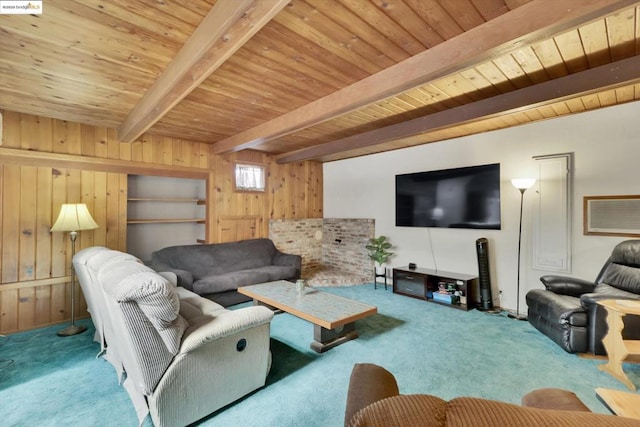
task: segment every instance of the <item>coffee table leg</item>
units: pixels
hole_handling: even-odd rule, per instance
[[[311,348],[318,353],[322,353],[340,344],[354,339],[358,337],[358,333],[355,329],[355,322],[351,322],[344,325],[344,326],[333,329],[332,330],[324,328],[318,325],[314,325],[314,342],[311,343]]]
[[[607,312],[607,319],[608,331],[602,341],[608,356],[608,362],[605,364],[597,365],[599,369],[606,372],[626,385],[631,390],[635,391],[635,385],[629,379],[623,370],[623,361],[629,354],[622,337],[622,331],[624,328],[623,318],[624,314],[614,310],[605,307]]]

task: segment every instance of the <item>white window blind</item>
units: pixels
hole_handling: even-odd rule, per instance
[[[236,190],[247,191],[265,191],[265,170],[264,166],[247,164],[235,164],[235,176]]]

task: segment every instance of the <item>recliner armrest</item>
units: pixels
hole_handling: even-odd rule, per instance
[[[348,391],[345,415],[345,426],[349,425],[350,421],[357,412],[373,403],[386,398],[399,395],[399,389],[395,377],[390,372],[378,365],[367,363],[356,363],[351,374]]]
[[[596,286],[595,283],[581,279],[571,277],[548,275],[540,277],[540,280],[547,290],[551,291],[558,294],[579,297],[583,294],[593,292]]]
[[[580,400],[576,394],[570,391],[556,388],[541,388],[533,391],[522,397],[522,406],[542,409],[555,410],[566,410],[586,412],[591,412],[589,408]]]
[[[187,329],[184,334],[179,353],[186,353],[215,340],[270,322],[275,314],[266,307],[259,306],[255,306],[234,310],[228,310],[220,314],[216,313],[215,316],[207,315],[203,315],[200,320],[193,323]]]

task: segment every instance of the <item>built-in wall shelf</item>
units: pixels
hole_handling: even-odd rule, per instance
[[[156,224],[165,223],[194,223],[205,224],[205,219],[190,218],[188,219],[133,219],[127,220],[127,224],[147,224],[158,223]]]
[[[128,175],[127,214],[127,248],[129,252],[144,260],[150,260],[152,252],[169,246],[192,244],[205,240],[206,232],[207,217],[206,200],[206,181],[198,179],[134,175]]]
[[[195,203],[199,205],[205,205],[207,201],[203,199],[187,198],[153,198],[135,197],[132,198],[128,198],[127,201],[132,202],[161,202],[184,203]]]
[[[147,202],[170,203],[190,203],[200,205],[205,205],[207,200],[196,198],[182,198],[160,197],[131,197],[126,200],[129,202]],[[192,223],[205,224],[205,218],[161,218],[155,219],[133,218],[127,219],[127,224],[150,224],[173,223]]]

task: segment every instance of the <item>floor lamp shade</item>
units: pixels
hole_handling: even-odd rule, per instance
[[[513,186],[518,189],[521,190],[525,190],[533,186],[534,185],[536,180],[533,178],[515,178],[511,180]]]
[[[88,210],[86,204],[63,204],[61,208],[57,219],[51,228],[50,232],[69,232],[72,248],[72,259],[75,255],[75,243],[77,236],[77,232],[83,230],[95,229],[99,226],[93,219]],[[75,335],[86,330],[86,327],[75,325],[75,274],[72,263],[71,268],[71,325],[57,332],[58,336],[66,336]]]

